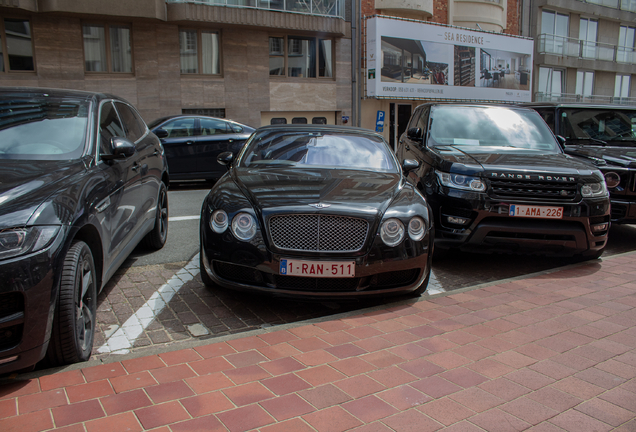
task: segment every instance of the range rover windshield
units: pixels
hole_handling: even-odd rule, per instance
[[[5,94],[0,96],[0,159],[31,160],[67,160],[76,159],[82,156],[85,146],[88,121],[88,102],[71,99],[50,97],[45,95],[32,97],[17,96],[13,94]]]
[[[547,154],[556,153],[562,153],[559,146],[547,125],[535,111],[523,110],[501,107],[465,106],[449,106],[436,106],[431,115],[430,136],[433,142],[429,141],[429,145],[438,146],[450,146],[475,152],[493,152],[518,151]]]
[[[581,140],[588,144],[604,145],[610,142],[614,145],[621,145],[636,146],[636,109],[616,109],[580,108],[562,108],[559,113],[560,117],[560,125],[558,133],[566,138],[569,144],[581,144]]]

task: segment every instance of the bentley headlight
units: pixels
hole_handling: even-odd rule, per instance
[[[598,197],[607,196],[608,192],[604,181],[597,183],[592,183],[584,184],[581,189],[581,193],[583,197]]]
[[[36,227],[9,229],[0,232],[0,259],[5,259],[39,251],[49,246],[59,231],[60,226],[34,226]]]
[[[228,226],[228,217],[227,213],[223,210],[215,210],[212,214],[210,221],[210,226],[213,231],[219,234],[225,232]]]
[[[381,238],[386,245],[392,247],[397,245],[403,240],[405,231],[403,223],[399,219],[393,218],[389,218],[383,222],[380,228],[380,234]]]
[[[424,221],[421,217],[416,216],[409,221],[408,228],[409,237],[415,241],[420,241],[424,236],[426,232],[426,225]]]
[[[248,241],[253,238],[256,232],[256,222],[253,216],[248,213],[241,212],[234,217],[232,221],[232,231],[237,238],[244,241]]]
[[[457,174],[446,173],[442,172],[437,172],[437,174],[441,184],[447,187],[478,192],[484,192],[486,189],[486,184],[482,179],[475,177]]]

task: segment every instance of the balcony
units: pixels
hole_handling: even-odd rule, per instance
[[[534,101],[539,102],[577,103],[602,104],[613,104],[631,106],[636,106],[636,98],[624,97],[616,97],[596,95],[587,95],[587,96],[575,94],[555,93],[548,93],[538,92],[534,94]]]
[[[537,39],[537,52],[540,54],[549,54],[566,57],[574,57],[582,59],[599,60],[633,65],[636,64],[636,49],[632,48],[582,40],[578,39],[546,34],[540,34]]]
[[[216,6],[224,6],[236,8],[246,8],[270,11],[277,11],[298,13],[312,15],[345,18],[345,0],[165,0],[169,4],[184,4],[182,3]]]
[[[587,3],[592,4],[630,12],[636,12],[636,0],[578,0]]]

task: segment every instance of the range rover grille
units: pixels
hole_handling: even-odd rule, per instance
[[[274,245],[280,249],[321,252],[353,252],[358,251],[363,247],[368,231],[368,222],[362,219],[343,216],[325,215],[304,215],[287,215],[273,216],[269,221],[269,227],[270,235]]]
[[[537,199],[559,201],[574,201],[577,195],[578,187],[577,182],[535,181],[526,181],[502,179],[490,179],[492,193],[494,197],[505,199],[508,198],[514,199],[519,198]]]

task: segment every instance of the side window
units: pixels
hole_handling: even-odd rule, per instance
[[[221,120],[211,119],[200,119],[201,131],[201,135],[204,136],[217,135],[226,134],[229,132],[227,128],[227,123]]]
[[[166,130],[168,133],[168,138],[174,138],[187,137],[194,136],[194,131],[195,131],[193,118],[179,118],[166,123],[161,128]]]
[[[145,134],[146,128],[144,122],[134,110],[129,106],[120,102],[115,102],[116,106],[122,120],[123,121],[127,136],[132,142],[136,142]]]
[[[112,154],[111,137],[125,137],[126,135],[119,118],[117,112],[111,102],[107,102],[102,105],[100,116],[100,154]]]
[[[554,111],[548,109],[546,110],[537,110],[538,112],[550,128],[552,132],[556,134],[555,129],[554,130],[555,126]]]
[[[240,126],[236,124],[229,124],[229,125],[232,130],[232,132],[237,133],[242,133],[244,129]]]
[[[428,121],[429,113],[429,108],[425,108],[420,111],[420,114],[418,120],[417,118],[417,123],[415,127],[419,127],[422,131],[422,132],[424,136],[427,132]]]

